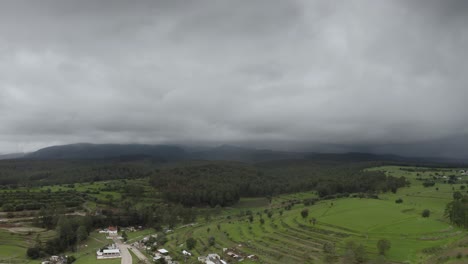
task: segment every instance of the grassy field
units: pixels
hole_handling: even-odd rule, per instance
[[[96,251],[106,245],[114,243],[112,240],[107,240],[105,234],[100,234],[97,232],[93,232],[85,242],[81,243],[79,248],[77,252],[69,252],[68,254],[75,256],[78,259],[73,263],[80,264],[96,263],[107,264],[120,264],[122,259],[98,260],[96,258]]]
[[[165,247],[182,260],[181,246],[188,237],[197,238],[197,247],[191,251],[197,255],[204,255],[211,252],[222,254],[222,248],[231,248],[244,253],[258,255],[261,263],[324,263],[323,245],[327,242],[335,243],[338,254],[344,254],[346,242],[351,240],[364,244],[370,260],[378,256],[376,244],[379,239],[387,239],[392,243],[385,259],[400,263],[421,263],[432,257],[427,253],[433,249],[444,250],[457,241],[467,237],[465,231],[449,224],[443,216],[445,206],[452,198],[453,192],[462,188],[464,180],[457,184],[448,184],[441,181],[433,187],[424,187],[418,178],[433,177],[435,171],[417,172],[409,172],[396,167],[380,167],[373,170],[383,170],[389,175],[406,177],[411,182],[411,186],[400,189],[397,193],[380,194],[378,199],[345,198],[332,200],[321,201],[312,206],[296,205],[290,210],[283,209],[284,202],[316,197],[315,193],[304,193],[275,197],[270,205],[265,198],[255,198],[243,199],[235,207],[224,210],[210,220],[199,219],[199,223],[193,227],[186,227],[178,229],[172,234],[168,236],[170,240]],[[423,218],[420,213],[425,209],[430,209],[431,217]],[[252,211],[254,218],[252,223],[248,220],[248,216],[244,215],[246,211]],[[302,218],[301,212],[305,207],[310,211],[307,218]],[[450,175],[458,172],[457,170],[446,170],[439,174]],[[214,237],[216,242],[211,248],[208,244],[208,237]],[[270,219],[264,210],[271,210],[273,214]],[[453,256],[446,261],[461,261]],[[400,197],[404,203],[398,204],[394,202]],[[313,217],[317,220],[315,225],[310,221]],[[260,218],[264,219],[264,223],[260,223]],[[197,263],[194,259],[191,263]]]
[[[347,198],[320,201],[310,206],[305,206],[301,200],[318,197],[315,192],[298,193],[274,197],[271,202],[265,198],[242,198],[239,203],[229,208],[201,209],[202,213],[195,224],[176,228],[167,235],[168,241],[164,246],[175,260],[184,261],[184,257],[181,252],[185,247],[185,241],[190,237],[196,238],[197,243],[186,263],[198,263],[196,257],[210,253],[217,253],[223,256],[223,248],[228,248],[244,255],[252,254],[259,257],[259,261],[246,260],[242,263],[325,263],[323,248],[325,243],[335,244],[337,255],[344,255],[346,242],[353,241],[364,245],[369,259],[377,258],[377,240],[386,239],[391,242],[391,247],[385,258],[389,261],[396,263],[468,263],[468,237],[466,231],[451,225],[444,217],[445,205],[451,201],[454,190],[466,193],[467,180],[463,178],[455,184],[449,184],[443,176],[458,175],[458,169],[439,169],[387,166],[369,169],[383,171],[388,175],[406,177],[411,183],[409,187],[401,188],[395,193],[379,193],[379,199]],[[31,244],[37,232],[46,237],[54,234],[40,230],[27,231],[0,229],[0,262],[29,263],[25,256],[26,248]],[[122,194],[117,191],[112,191],[122,180],[113,181],[75,184],[74,188],[80,192],[87,192],[99,202],[106,203],[120,198]],[[93,233],[77,252],[69,252],[77,258],[77,264],[92,263],[120,263],[120,260],[95,260],[95,250],[109,243],[102,234]],[[157,194],[152,195],[147,184],[147,178],[131,181],[144,187],[145,198],[139,202],[144,203],[158,201]],[[130,243],[155,232],[149,229],[135,232],[127,232]],[[37,188],[29,191],[38,191],[50,189],[54,191],[65,191],[70,187],[62,185]],[[423,179],[430,179],[436,182],[433,187],[423,187]],[[420,213],[427,208],[431,212],[429,218],[423,218]],[[94,208],[99,204],[91,200],[86,203],[87,207]],[[302,209],[308,209],[308,215],[305,219],[301,215]],[[208,241],[211,236],[215,239],[214,246],[210,246]],[[287,211],[286,206],[294,201],[298,202]],[[251,223],[248,214],[254,216]],[[401,198],[403,203],[394,203]]]
[[[22,228],[0,228],[0,263],[37,263],[30,260],[26,257],[26,252],[27,248],[35,243],[35,240],[38,235],[43,242],[55,235],[53,231],[47,231],[43,229],[31,227],[24,227]]]

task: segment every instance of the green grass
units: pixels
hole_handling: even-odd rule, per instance
[[[87,240],[80,244],[79,248],[77,252],[69,252],[66,254],[75,256],[77,259],[75,264],[99,263],[104,264],[117,264],[121,263],[121,259],[97,260],[96,255],[96,251],[106,245],[114,243],[112,240],[106,240],[105,234],[101,234],[94,232],[90,234]]]
[[[146,236],[155,233],[154,229],[146,229],[142,230],[139,230],[134,232],[128,231],[126,232],[128,237],[127,243],[131,243],[142,239]]]
[[[6,262],[7,263],[34,263],[34,261],[28,259],[26,255],[27,248],[34,245],[36,237],[39,233],[41,241],[44,241],[54,236],[55,233],[52,231],[47,231],[43,229],[31,227],[27,227],[23,228],[13,228],[9,230],[5,229],[0,229],[0,263]]]
[[[138,258],[132,250],[129,250],[130,253],[132,258],[132,264],[136,264],[140,261],[139,260]]]
[[[288,201],[316,198],[315,192],[296,193],[274,197],[271,204],[266,198],[242,198],[239,203],[230,208],[219,209],[202,209],[213,214],[209,222],[200,216],[196,225],[177,228],[167,236],[169,240],[163,247],[169,250],[172,257],[176,260],[183,261],[182,249],[186,249],[184,244],[187,238],[192,237],[198,241],[195,249],[189,251],[195,255],[188,259],[187,263],[197,263],[196,257],[210,253],[223,254],[222,248],[234,248],[246,254],[253,254],[259,256],[262,263],[323,263],[323,243],[330,242],[335,244],[338,254],[344,254],[346,242],[353,240],[364,245],[371,260],[377,256],[376,242],[380,239],[388,239],[392,245],[387,255],[387,259],[394,262],[423,263],[429,256],[423,253],[424,249],[435,247],[447,248],[455,242],[468,236],[466,231],[453,226],[443,217],[446,204],[451,201],[454,190],[460,190],[462,185],[467,184],[465,178],[458,184],[448,184],[437,178],[435,186],[426,188],[418,178],[431,179],[437,175],[450,175],[459,173],[457,169],[434,170],[408,167],[386,166],[369,169],[385,171],[387,175],[406,177],[411,183],[410,187],[400,188],[397,193],[380,193],[378,199],[345,198],[332,200],[321,201],[312,206],[308,206],[309,214],[308,219],[302,219],[300,212],[306,207],[301,203],[297,204],[290,210],[285,210],[284,206]],[[23,238],[24,234],[16,234],[12,235],[5,231],[0,231],[0,258],[14,255],[18,259],[25,259],[25,249],[30,240]],[[116,260],[96,260],[95,253],[97,249],[109,243],[102,234],[93,233],[84,244],[89,245],[72,254],[78,258],[77,263],[120,263],[120,259]],[[75,188],[80,191],[99,190],[116,181],[75,184]],[[149,229],[135,232],[127,232],[130,243],[155,232]],[[104,203],[110,194],[115,200],[121,197],[113,192],[102,191],[94,196]],[[146,197],[138,203],[147,203],[158,200],[157,195]],[[431,211],[430,218],[422,218],[421,213],[425,208]],[[248,221],[247,211],[253,212],[254,220],[252,224]],[[212,248],[208,244],[208,237],[214,237],[216,242]],[[99,205],[89,200],[86,205],[93,208]],[[264,210],[272,210],[273,216],[269,219]],[[145,179],[139,179],[133,183],[145,185]],[[315,226],[309,221],[313,216],[318,221]],[[52,190],[67,189],[63,187],[51,186]],[[403,199],[403,203],[399,204],[394,203],[397,198]],[[259,214],[266,221],[262,226]],[[451,263],[458,260],[451,258]],[[255,263],[253,260],[245,263]]]
[[[258,255],[264,263],[305,263],[310,262],[323,263],[323,243],[328,242],[335,243],[338,253],[343,253],[346,242],[352,240],[364,244],[370,258],[375,258],[377,254],[376,244],[379,239],[389,239],[392,245],[387,255],[388,260],[399,262],[419,263],[428,257],[421,250],[432,247],[444,247],[467,236],[466,232],[449,224],[443,215],[446,204],[452,199],[453,187],[457,191],[462,184],[451,185],[438,181],[434,187],[425,188],[417,177],[433,177],[436,171],[412,172],[402,170],[398,167],[389,166],[376,168],[372,170],[383,170],[389,175],[406,177],[411,183],[410,187],[399,189],[396,194],[391,193],[379,194],[379,199],[346,198],[319,202],[309,208],[309,219],[302,219],[300,212],[305,206],[301,204],[296,205],[289,211],[282,209],[282,203],[291,200],[300,200],[317,197],[314,192],[299,193],[275,197],[271,206],[265,198],[244,198],[233,208],[226,209],[206,223],[202,218],[197,226],[178,229],[169,237],[170,241],[164,247],[178,255],[183,247],[179,247],[189,237],[195,237],[198,242],[196,247],[192,252],[196,255],[204,255],[211,252],[222,253],[222,248],[236,248],[244,253]],[[254,222],[250,224],[246,216],[239,216],[241,211],[253,210]],[[436,172],[447,176],[458,172],[455,168]],[[422,218],[421,211],[428,208],[431,212],[430,218]],[[208,239],[212,235],[216,241],[215,247],[208,247]],[[264,212],[265,208],[273,211],[273,216],[270,220]],[[261,226],[257,212],[262,214],[265,223]],[[319,221],[315,226],[309,221],[313,216]],[[397,198],[403,198],[403,204],[394,203]],[[279,210],[283,210],[283,216],[279,215]],[[218,224],[222,227],[218,231]]]

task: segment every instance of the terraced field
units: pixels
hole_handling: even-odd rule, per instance
[[[223,255],[223,248],[231,248],[245,255],[253,254],[259,257],[259,261],[246,260],[242,263],[325,263],[324,245],[331,242],[336,248],[336,261],[346,253],[346,242],[353,241],[364,245],[368,259],[375,259],[377,255],[377,240],[386,239],[391,242],[391,247],[385,258],[396,263],[435,263],[439,261],[433,252],[447,252],[447,261],[463,261],[468,261],[464,253],[461,260],[455,257],[460,252],[468,252],[467,243],[453,243],[468,239],[466,231],[450,225],[444,217],[445,206],[452,198],[453,192],[457,190],[465,192],[466,179],[459,180],[457,184],[449,184],[439,177],[434,187],[423,187],[421,179],[444,175],[451,175],[458,172],[450,169],[433,171],[429,169],[421,171],[397,167],[380,167],[373,170],[383,170],[389,175],[406,177],[411,182],[411,186],[399,189],[397,193],[390,193],[379,194],[379,199],[347,198],[320,201],[313,205],[305,206],[301,201],[311,198],[318,198],[314,192],[298,193],[274,197],[271,202],[265,198],[244,198],[232,208],[201,209],[202,214],[207,213],[215,214],[210,217],[199,217],[196,224],[177,228],[167,235],[169,242],[163,247],[170,251],[173,258],[180,261],[184,259],[181,250],[186,249],[184,244],[187,238],[192,237],[198,241],[196,247],[191,251],[194,255],[185,263],[198,263],[196,256],[212,253]],[[36,234],[40,233],[43,240],[54,234],[43,230],[0,229],[0,262],[26,263],[25,250],[33,241]],[[102,235],[94,234],[74,254],[78,258],[77,263],[95,263],[94,251],[108,242]],[[110,186],[103,182],[98,184],[78,184],[74,187],[80,192],[92,191],[101,191],[93,195],[100,200],[111,199],[108,194],[117,193],[104,190]],[[131,241],[153,232],[153,229],[128,234]],[[420,213],[425,209],[429,209],[431,213],[429,218],[423,218]],[[302,209],[308,209],[308,217],[302,217],[301,213]],[[208,241],[211,236],[215,239],[214,246],[210,246]],[[145,194],[146,199],[158,199]],[[400,197],[404,203],[394,203]],[[62,186],[51,190],[56,191],[60,188],[69,188]],[[138,184],[146,184],[143,179]],[[290,209],[286,208],[293,203]]]
[[[388,239],[392,245],[386,257],[389,260],[401,263],[420,263],[431,256],[425,253],[432,248],[448,248],[452,243],[467,237],[466,231],[450,225],[443,216],[445,206],[451,199],[454,189],[460,189],[465,182],[454,184],[439,183],[433,187],[423,187],[421,181],[417,180],[417,174],[401,170],[397,167],[383,167],[378,169],[383,170],[392,175],[407,177],[411,182],[411,186],[400,190],[395,194],[391,193],[380,194],[378,199],[345,198],[333,200],[321,201],[312,206],[296,205],[290,210],[284,210],[284,201],[299,200],[315,197],[311,192],[274,198],[270,205],[262,205],[266,199],[262,198],[242,200],[239,207],[226,210],[208,222],[201,220],[197,226],[181,228],[171,235],[166,247],[174,252],[181,252],[181,246],[189,236],[198,240],[194,253],[202,255],[212,252],[222,253],[222,248],[233,248],[246,254],[256,254],[262,263],[323,263],[325,255],[323,251],[324,244],[328,242],[335,244],[338,255],[344,255],[346,242],[351,240],[364,245],[369,259],[377,258],[377,240]],[[428,208],[431,212],[430,218],[422,218],[421,211]],[[210,235],[215,238],[216,244],[212,247],[207,246]],[[306,207],[309,211],[308,218],[302,218],[301,212]],[[245,213],[252,210],[254,221],[250,223],[249,218]],[[270,219],[264,210],[271,210],[273,214]],[[403,198],[403,204],[394,203],[397,198]],[[447,174],[455,173],[455,170],[447,170]],[[427,177],[431,176],[435,172],[427,172]],[[315,224],[311,221],[312,217],[317,220]],[[264,219],[264,223],[260,223],[260,218]]]
[[[38,263],[27,259],[26,254],[26,249],[33,244],[38,234],[40,239],[44,241],[54,236],[54,231],[47,231],[43,229],[31,227],[16,228],[14,227],[4,227],[6,226],[0,228],[0,263]]]

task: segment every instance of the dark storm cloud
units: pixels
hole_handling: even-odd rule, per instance
[[[409,146],[453,138],[462,139],[468,134],[466,74],[468,63],[468,7],[465,1],[317,1],[307,0],[285,1],[167,1],[13,1],[0,3],[0,152],[32,150],[46,145],[77,142],[206,143],[233,142],[241,144],[277,144],[283,147],[314,146],[318,144],[357,145],[378,151],[399,151],[385,146]]]

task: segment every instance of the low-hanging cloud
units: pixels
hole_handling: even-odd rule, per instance
[[[53,144],[80,142],[198,143],[202,144],[226,142],[257,144],[281,142],[292,147],[320,144],[375,146],[370,149],[398,151],[397,147],[387,148],[381,146],[398,146],[456,138],[463,139],[468,132],[466,75],[468,68],[468,4],[464,1],[375,1],[371,0],[351,1],[300,0],[284,1],[259,0],[239,1],[56,1],[12,1],[0,5],[0,152],[27,151]]]

